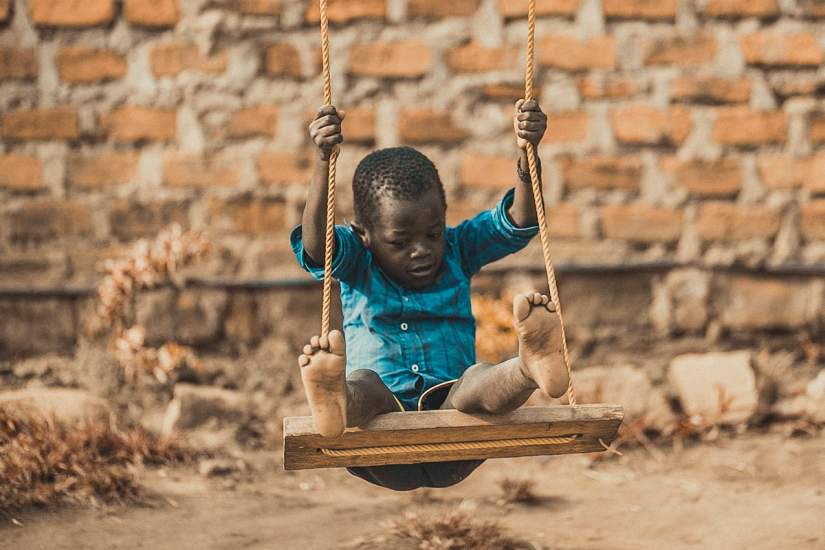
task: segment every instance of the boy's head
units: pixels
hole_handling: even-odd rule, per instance
[[[443,260],[446,201],[444,189],[434,164],[423,154],[409,147],[380,149],[365,157],[358,165],[353,180],[353,192],[355,219],[352,225],[385,273],[398,282],[413,288],[422,288],[435,280]]]

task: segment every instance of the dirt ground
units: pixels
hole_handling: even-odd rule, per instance
[[[151,505],[33,512],[5,519],[0,531],[0,549],[50,549],[273,549],[358,548],[358,537],[370,540],[387,533],[386,521],[402,519],[406,511],[464,509],[479,517],[498,520],[512,534],[527,539],[540,549],[668,549],[691,548],[726,549],[825,548],[825,434],[798,439],[778,433],[749,434],[736,437],[724,436],[714,442],[692,445],[679,450],[665,449],[660,457],[640,448],[624,451],[624,456],[594,463],[586,456],[491,460],[461,485],[446,490],[394,493],[373,487],[339,470],[283,472],[278,458],[265,453],[245,457],[252,472],[236,478],[203,478],[192,467],[144,472],[142,476],[153,496]],[[497,481],[504,476],[534,478],[540,498],[536,505],[502,504]]]

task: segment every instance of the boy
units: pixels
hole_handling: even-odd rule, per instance
[[[326,338],[313,337],[298,360],[316,429],[324,436],[338,437],[347,426],[361,426],[379,414],[398,411],[454,408],[463,412],[500,414],[519,408],[537,388],[556,398],[567,390],[568,374],[563,361],[559,319],[547,297],[537,293],[514,297],[514,314],[519,343],[519,356],[497,365],[475,363],[475,320],[471,314],[470,279],[484,265],[522,249],[538,231],[525,147],[539,144],[548,122],[536,101],[518,101],[513,121],[520,155],[516,170],[519,181],[514,190],[508,191],[495,208],[451,228],[445,225],[446,198],[436,167],[421,152],[405,147],[377,150],[360,162],[353,178],[354,219],[350,227],[336,226],[332,270],[340,283],[346,338],[335,329]],[[341,123],[345,115],[329,105],[321,109],[308,130],[319,151],[301,223],[291,234],[291,244],[301,266],[318,278],[323,278],[324,245],[328,160],[333,149],[343,142]],[[454,485],[470,474],[482,461],[447,462],[348,469],[352,473],[372,483],[397,490]]]

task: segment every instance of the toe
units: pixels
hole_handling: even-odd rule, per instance
[[[299,365],[299,366],[303,367],[307,366],[310,362],[309,356],[301,354],[298,359]]]
[[[330,352],[339,355],[343,356],[345,352],[345,340],[344,336],[341,331],[334,330],[329,333],[328,337],[329,343],[329,348]]]
[[[514,297],[513,306],[513,314],[516,321],[522,321],[526,319],[530,312],[531,304],[527,296],[519,294]]]
[[[319,347],[319,340],[320,340],[319,336],[315,335],[314,337],[313,335],[310,341],[310,344],[313,348],[318,349]]]
[[[542,303],[542,295],[537,292],[533,294],[533,304],[536,305],[541,305]]]
[[[303,347],[303,354],[307,356],[311,355],[315,352],[314,348],[310,345],[308,344]]]
[[[548,296],[544,295],[541,295],[541,303],[545,305],[550,301]]]
[[[328,351],[329,347],[329,339],[327,335],[322,335],[319,340],[319,346],[322,350],[327,351]]]

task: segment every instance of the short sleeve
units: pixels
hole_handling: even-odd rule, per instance
[[[485,265],[493,262],[523,249],[538,232],[538,226],[533,226],[521,228],[515,225],[510,218],[507,212],[513,202],[514,196],[514,189],[510,189],[493,209],[482,212],[470,219],[463,222],[452,230],[452,236],[460,251],[463,268],[468,275],[472,275],[476,273]]]
[[[336,225],[334,229],[335,245],[332,267],[332,274],[334,278],[343,281],[347,281],[361,268],[365,258],[365,250],[360,240],[351,227]],[[301,268],[308,272],[317,280],[322,280],[324,276],[324,266],[313,260],[304,249],[302,237],[302,226],[298,225],[292,232],[290,236],[291,247]]]

